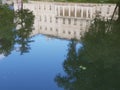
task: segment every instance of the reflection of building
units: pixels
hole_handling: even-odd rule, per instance
[[[115,5],[113,4],[95,4],[73,3],[67,3],[49,2],[38,2],[30,1],[29,3],[25,3],[23,4],[23,8],[32,10],[35,16],[34,29],[32,36],[33,35],[40,34],[44,34],[61,38],[71,39],[72,38],[80,39],[81,35],[83,35],[85,31],[89,28],[91,20],[93,20],[97,14],[98,14],[103,17],[103,18],[108,19],[111,17],[114,10]],[[15,4],[15,9],[17,9],[17,4]]]
[[[3,4],[12,4],[13,2],[13,0],[0,0],[2,3]]]

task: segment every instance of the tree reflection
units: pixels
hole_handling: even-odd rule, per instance
[[[26,52],[30,52],[29,51],[30,48],[29,43],[33,41],[30,39],[30,35],[32,32],[33,27],[32,29],[33,26],[31,25],[33,25],[34,17],[31,11],[30,11],[26,9],[20,9],[22,10],[18,10],[16,13],[16,24],[18,25],[18,29],[16,31],[16,37],[17,37],[15,41],[21,46],[19,47],[21,54],[22,54]]]
[[[0,53],[5,55],[6,56],[10,54],[13,49],[14,51],[16,43],[19,47],[20,45],[19,50],[21,53],[22,54],[29,51],[30,48],[29,43],[31,42],[30,37],[30,35],[32,31],[32,27],[34,19],[34,16],[31,11],[25,9],[17,11],[10,10],[8,5],[1,5],[0,8]]]
[[[120,88],[119,84],[120,82],[120,49],[119,51],[120,47],[120,22],[118,21],[114,21],[113,20],[112,25],[108,31],[108,27],[109,23],[108,21],[103,21],[99,19],[95,19],[93,24],[91,26],[89,31],[85,33],[84,37],[82,37],[82,41],[83,47],[79,49],[78,53],[75,48],[76,46],[75,42],[73,41],[70,42],[69,46],[68,53],[65,60],[63,64],[64,70],[66,73],[66,75],[64,76],[60,74],[58,74],[55,78],[56,83],[57,81],[58,86],[62,87],[66,90],[119,90]]]
[[[0,6],[0,53],[3,53],[5,56],[10,54],[11,50],[13,50],[14,42],[14,36],[15,38],[14,32],[14,28],[13,30],[14,24],[13,20],[14,18],[14,13],[11,9],[10,11],[7,5],[2,6],[4,5]]]

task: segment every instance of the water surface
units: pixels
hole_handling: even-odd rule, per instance
[[[65,40],[55,39],[56,38],[51,39],[46,37],[42,35],[38,35],[38,36],[33,37],[34,42],[30,44],[31,49],[29,53],[26,53],[22,55],[20,55],[20,53],[15,50],[7,57],[3,57],[1,54],[0,65],[0,89],[3,90],[35,90],[33,89],[40,90],[63,90],[59,88],[58,88],[55,82],[54,83],[54,79],[57,73],[62,73],[64,74],[62,66],[63,61],[67,52],[67,46],[69,42],[70,41]]]
[[[10,10],[8,6],[1,6],[0,9],[3,12],[0,12],[0,57],[0,90],[120,90],[119,82],[120,83],[120,50],[120,23],[117,19],[117,14],[111,19],[115,5],[111,4],[88,4],[72,3],[65,4],[67,3],[36,2],[32,2],[30,3],[25,3],[22,10],[15,3],[15,11]]]

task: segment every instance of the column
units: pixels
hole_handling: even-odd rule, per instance
[[[86,18],[88,18],[88,14],[89,10],[87,6],[86,11]]]
[[[57,16],[58,11],[57,10],[57,6],[55,4],[55,16]]]
[[[75,18],[77,14],[77,5],[75,5]]]
[[[90,19],[92,19],[93,13],[93,9],[91,7],[90,12]]]
[[[69,6],[69,18],[71,16],[71,12],[70,11],[71,11],[71,7]]]
[[[81,18],[83,18],[83,7],[81,7]]]
[[[65,16],[65,7],[63,5],[62,7],[63,11],[62,9],[63,12],[63,16]]]
[[[60,15],[60,8],[61,7],[57,6],[58,10],[57,13],[59,17]]]

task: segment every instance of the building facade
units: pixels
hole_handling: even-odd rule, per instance
[[[115,6],[114,4],[92,4],[86,3],[88,4],[82,3],[69,3],[51,2],[45,2],[31,1],[28,3],[24,3],[23,6],[24,9],[28,9],[32,10],[35,16],[34,26],[34,30],[33,31],[32,36],[38,34],[44,34],[50,36],[52,36],[60,38],[70,39],[74,38],[79,40],[82,35],[84,35],[84,31],[85,32],[89,29],[90,25],[93,20],[97,15],[98,13],[102,18],[106,19],[110,19],[114,10]],[[19,9],[18,8],[18,4],[15,4],[15,10]]]
[[[4,4],[9,4],[9,5],[13,3],[15,1],[13,0],[0,0],[1,3]]]

